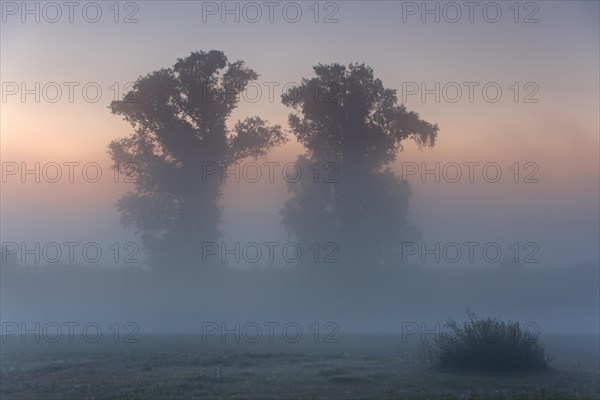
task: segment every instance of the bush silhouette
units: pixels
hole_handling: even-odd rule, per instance
[[[463,323],[462,327],[452,320],[447,323],[442,334],[435,338],[434,354],[441,367],[456,368],[475,371],[500,372],[529,371],[548,369],[553,358],[546,355],[544,345],[539,341],[540,333],[521,328],[518,322],[505,322],[496,318],[478,319],[472,311],[467,310],[470,321]]]

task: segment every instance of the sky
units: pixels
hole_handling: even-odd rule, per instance
[[[69,22],[69,10],[59,2],[58,9],[34,2],[26,3],[33,14],[24,12],[22,2],[2,2],[0,69],[2,85],[0,153],[2,164],[1,217],[1,242],[36,243],[72,241],[111,243],[140,242],[133,232],[122,227],[114,203],[134,185],[115,178],[105,148],[111,141],[131,134],[131,125],[110,113],[107,105],[124,94],[128,84],[141,75],[170,66],[193,51],[222,49],[231,61],[241,59],[261,76],[241,101],[230,122],[254,115],[287,128],[289,110],[279,102],[283,86],[313,76],[312,67],[319,63],[367,63],[387,88],[396,89],[400,102],[440,128],[435,148],[421,149],[408,141],[392,167],[401,177],[416,166],[418,172],[406,176],[413,190],[409,215],[429,246],[454,242],[499,243],[506,255],[515,242],[521,257],[533,250],[537,265],[560,266],[583,262],[599,263],[600,226],[599,139],[600,80],[599,3],[594,1],[504,2],[478,2],[471,15],[463,3],[370,1],[330,2],[277,2],[269,22],[269,8],[261,2],[247,3],[142,1],[98,4],[101,14],[87,2],[79,2]],[[228,183],[222,203],[225,213],[222,229],[228,241],[281,240],[286,236],[279,212],[287,198],[285,180],[280,176],[273,181]],[[291,141],[258,161],[291,162],[305,150],[289,134]],[[21,176],[21,167],[32,168],[40,162],[40,183],[33,174]],[[61,165],[62,178],[54,182],[55,164]],[[69,182],[66,162],[73,166],[73,183]],[[438,162],[440,179],[423,171],[435,169]],[[467,165],[474,165],[473,182],[469,182]],[[456,165],[461,166],[462,177],[454,182]],[[486,265],[485,256],[472,265]],[[274,98],[269,100],[269,87],[274,87]],[[23,96],[23,88],[34,92]]]

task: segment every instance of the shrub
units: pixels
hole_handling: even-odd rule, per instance
[[[539,341],[540,333],[521,328],[518,322],[505,322],[495,318],[480,320],[471,311],[467,310],[470,322],[465,322],[461,328],[454,320],[449,320],[442,334],[435,338],[434,354],[441,367],[446,367],[480,371],[499,372],[528,371],[547,369],[552,359],[546,355],[544,345]]]

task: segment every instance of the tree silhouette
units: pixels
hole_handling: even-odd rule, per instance
[[[294,194],[283,209],[283,223],[298,240],[309,245],[316,242],[334,241],[338,243],[343,264],[360,266],[366,263],[381,263],[392,258],[403,241],[415,237],[417,232],[407,220],[407,214],[410,189],[407,183],[403,183],[389,168],[401,149],[403,139],[414,139],[419,146],[433,147],[438,131],[438,127],[420,119],[417,113],[407,111],[404,105],[399,106],[395,90],[385,88],[379,79],[374,78],[373,69],[363,64],[352,64],[346,66],[338,64],[314,66],[315,77],[305,80],[282,96],[282,102],[296,111],[288,116],[292,132],[308,152],[297,160],[303,168],[321,169],[328,165],[338,172],[335,180],[315,180],[312,174],[301,182],[288,184],[288,190]]]
[[[235,124],[232,132],[227,129],[226,121],[238,103],[239,95],[258,75],[241,61],[230,63],[222,51],[195,52],[183,59],[179,59],[172,68],[162,69],[138,78],[133,87],[120,101],[113,101],[110,106],[112,113],[120,115],[135,128],[131,136],[112,141],[108,147],[108,153],[117,166],[134,166],[136,174],[135,190],[124,195],[117,203],[123,225],[135,227],[141,235],[144,247],[149,250],[153,262],[162,266],[169,264],[188,265],[200,259],[201,242],[215,241],[220,237],[219,227],[221,212],[219,202],[224,181],[214,168],[222,169],[247,157],[260,157],[270,148],[284,142],[285,138],[280,126],[270,126],[258,117],[248,118]]]

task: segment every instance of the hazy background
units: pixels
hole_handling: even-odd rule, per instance
[[[417,176],[410,179],[413,191],[409,216],[422,233],[424,242],[499,242],[506,250],[513,242],[539,244],[538,266],[564,267],[577,263],[600,263],[599,188],[599,4],[595,2],[538,2],[537,23],[515,23],[508,3],[501,3],[503,15],[498,23],[485,22],[478,7],[471,24],[466,14],[457,22],[420,22],[420,14],[403,17],[402,2],[366,1],[337,2],[337,23],[314,23],[308,3],[302,3],[303,16],[298,23],[287,23],[276,9],[274,23],[268,22],[266,13],[257,23],[235,22],[232,16],[223,24],[218,13],[203,21],[202,2],[147,1],[138,3],[137,24],[114,23],[107,4],[103,4],[103,18],[97,23],[86,23],[76,9],[74,23],[69,23],[65,14],[58,23],[20,21],[19,16],[7,15],[1,26],[1,81],[21,83],[80,82],[72,104],[63,85],[63,96],[57,103],[35,102],[31,94],[21,103],[20,94],[1,100],[1,158],[3,163],[96,162],[103,166],[103,177],[98,183],[87,183],[76,173],[75,182],[35,183],[31,175],[24,184],[18,176],[9,176],[1,187],[1,241],[6,242],[93,241],[103,243],[137,241],[133,232],[122,229],[114,202],[134,185],[114,181],[105,147],[113,139],[131,134],[130,126],[106,109],[116,94],[110,88],[116,81],[121,88],[139,76],[170,65],[195,50],[222,49],[231,60],[241,59],[259,73],[263,97],[256,102],[241,100],[231,122],[254,114],[287,128],[288,109],[280,103],[281,86],[313,75],[312,67],[318,63],[366,62],[387,87],[397,89],[399,100],[428,121],[440,124],[437,146],[422,151],[408,142],[394,167],[400,175],[403,162],[433,163],[496,162],[502,166],[503,176],[499,183],[488,183],[477,173],[473,184],[464,178],[458,183],[434,182],[431,176],[424,184]],[[223,200],[225,241],[286,240],[279,213],[287,196],[285,183],[279,174],[274,182],[228,184]],[[429,95],[423,102],[419,94],[402,99],[405,82],[425,82],[428,88],[456,81],[463,87],[463,98],[455,103]],[[511,164],[537,163],[539,183],[513,183]],[[268,154],[267,161],[293,161],[304,150],[293,140]],[[80,89],[87,82],[98,82],[103,92],[98,103],[85,102]],[[480,87],[489,82],[497,82],[504,92],[496,104],[485,101]],[[597,305],[571,318],[573,324],[585,324],[584,331],[594,331],[598,322],[587,318]],[[528,81],[538,86],[537,103],[523,103]],[[478,82],[473,103],[469,102],[464,82]],[[269,101],[266,82],[278,82],[274,101]],[[584,301],[598,300],[596,283],[589,287]],[[509,87],[517,81],[521,89],[518,103]],[[472,267],[489,267],[481,258]],[[547,309],[547,319],[561,313]],[[520,20],[532,11],[521,9]],[[321,10],[321,19],[333,9]],[[559,323],[551,329],[561,332]],[[556,293],[548,289],[548,299]]]

